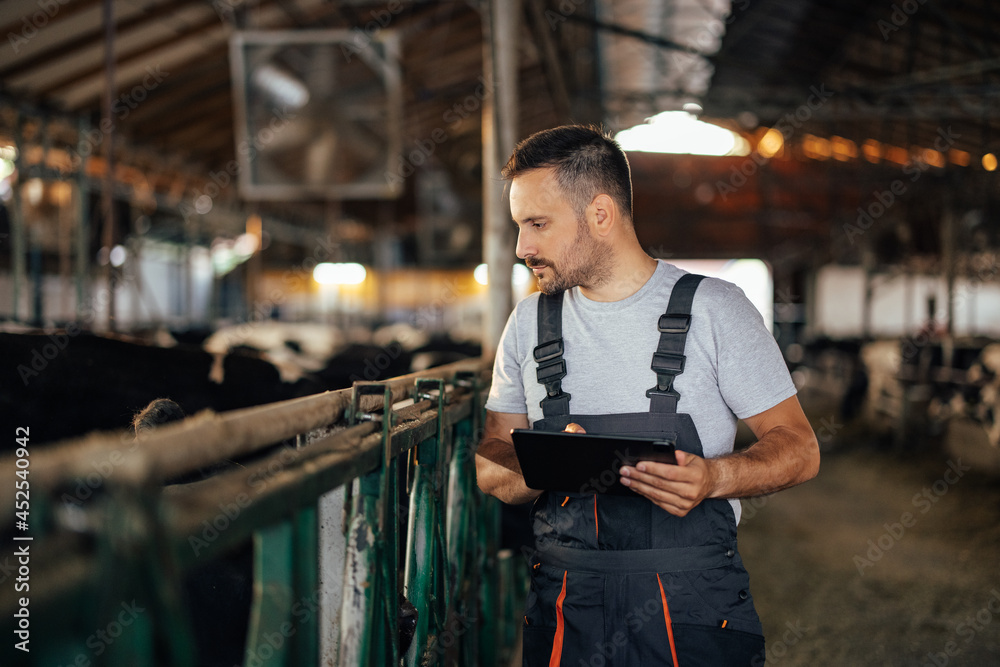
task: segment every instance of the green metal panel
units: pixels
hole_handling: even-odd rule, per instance
[[[293,531],[291,522],[285,521],[261,529],[254,535],[254,592],[244,664],[256,667],[284,667],[289,664],[290,640],[294,632],[294,626],[291,621],[291,608],[294,598],[293,575]]]
[[[479,493],[475,483],[474,449],[482,429],[484,384],[472,373],[449,383],[437,378],[414,382],[414,408],[381,412],[401,395],[387,383],[357,383],[346,412],[349,424],[366,424],[299,439],[303,447],[280,450],[241,470],[165,496],[157,485],[117,477],[80,507],[69,512],[58,494],[74,477],[52,486],[50,495],[32,486],[34,548],[41,554],[64,548],[58,558],[38,559],[32,571],[32,650],[21,663],[40,666],[80,664],[189,666],[196,663],[191,630],[180,595],[183,569],[217,558],[252,534],[255,553],[254,594],[244,663],[247,667],[320,665],[317,503],[322,495],[349,480],[342,599],[338,664],[346,666],[501,665],[509,658],[522,603],[526,570],[519,555],[497,556],[500,503]],[[400,587],[418,610],[418,627],[409,652],[399,656]],[[11,635],[12,595],[0,589],[0,627]],[[236,501],[238,509],[213,536],[203,530]],[[248,485],[249,475],[265,473],[266,485]],[[36,594],[35,581],[46,586]],[[101,630],[112,642],[97,638]]]
[[[309,506],[299,511],[295,517],[293,551],[293,579],[295,595],[291,610],[295,633],[292,645],[291,665],[317,665],[319,661],[319,596],[318,529],[317,510],[315,506]]]

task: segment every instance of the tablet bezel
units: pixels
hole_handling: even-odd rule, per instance
[[[616,495],[632,495],[633,491],[620,483],[619,469],[623,465],[633,465],[640,461],[653,461],[676,464],[674,437],[651,438],[584,433],[541,431],[529,429],[511,429],[511,435],[518,461],[527,486],[536,490],[586,494],[601,493]]]

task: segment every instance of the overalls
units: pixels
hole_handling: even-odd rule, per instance
[[[749,578],[737,551],[735,514],[727,499],[706,499],[683,518],[672,515],[641,496],[547,492],[536,499],[531,514],[536,543],[530,562],[532,576],[523,629],[523,664],[527,667],[563,665],[567,667],[651,666],[655,665],[727,667],[764,664],[764,638],[749,590]],[[538,307],[538,346],[534,349],[538,381],[546,387],[542,419],[532,424],[535,430],[560,431],[573,421],[590,433],[673,438],[678,449],[704,457],[700,438],[690,415],[676,412],[679,395],[671,385],[684,368],[684,348],[694,293],[703,276],[686,274],[674,285],[665,315],[659,317],[660,340],[651,365],[657,376],[657,386],[645,392],[650,399],[650,412],[606,415],[576,415],[569,412],[570,395],[560,389],[566,371],[561,334],[562,295],[541,295]]]

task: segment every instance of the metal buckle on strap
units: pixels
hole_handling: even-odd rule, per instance
[[[664,314],[659,317],[658,324],[658,329],[660,333],[677,334],[687,333],[690,326],[691,314]]]
[[[560,380],[566,376],[566,365],[565,360],[561,358],[544,364],[538,364],[536,370],[536,375],[538,383],[546,384],[556,380]]]
[[[686,358],[684,354],[668,353],[654,353],[651,364],[651,369],[658,373],[668,373],[679,374],[683,372],[685,365]]]
[[[569,402],[571,398],[570,394],[560,390],[558,394],[548,395],[538,405],[545,410],[547,405],[549,410],[553,410],[557,413],[568,414]]]
[[[563,340],[561,337],[556,340],[541,344],[535,347],[533,351],[534,360],[538,363],[542,363],[561,356],[564,354]]]
[[[675,391],[669,383],[665,389],[661,389],[659,386],[651,388],[646,391],[646,398],[652,398],[655,396],[662,396],[668,398],[680,399],[680,395],[676,390]]]

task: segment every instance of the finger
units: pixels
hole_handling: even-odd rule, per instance
[[[696,470],[692,468],[646,461],[642,461],[633,466],[622,466],[619,471],[621,475],[642,480],[647,483],[656,484],[657,480],[662,480],[667,482],[688,483],[693,483],[697,480],[698,474]]]
[[[583,427],[576,423],[570,423],[565,427],[564,432],[585,434],[587,432]]]
[[[689,502],[696,502],[702,497],[700,480],[694,470],[689,476],[688,471],[674,467],[674,470],[670,471],[674,476],[670,478],[641,472],[633,470],[623,470],[621,481],[623,485],[631,488],[652,489]]]
[[[679,516],[685,516],[695,504],[690,500],[683,497],[675,493],[658,488],[637,480],[627,480],[629,488],[648,499],[662,509],[672,514]]]

